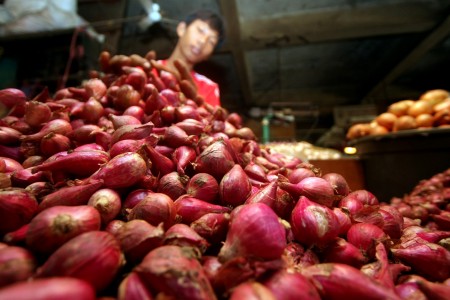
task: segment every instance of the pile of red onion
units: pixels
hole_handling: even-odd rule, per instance
[[[0,90],[0,103],[10,111],[0,123],[0,299],[32,298],[39,299],[73,298],[80,299],[437,299],[450,299],[450,169],[421,182],[411,193],[387,203],[379,203],[375,191],[351,190],[345,178],[337,173],[322,174],[318,168],[299,159],[288,157],[259,146],[251,129],[245,127],[239,115],[204,103],[184,82],[178,82],[172,74],[155,72],[149,60],[153,55],[111,55],[104,51],[100,56],[100,71],[96,72],[80,86],[61,89],[52,96],[46,88],[29,100],[22,91],[12,88]]]

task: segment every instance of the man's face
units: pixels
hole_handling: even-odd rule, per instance
[[[198,19],[194,21],[190,24],[187,28],[183,22],[181,28],[178,28],[179,41],[179,45],[182,53],[187,60],[194,65],[202,61],[207,59],[212,53],[218,42],[218,35],[217,31],[213,29],[205,22]]]

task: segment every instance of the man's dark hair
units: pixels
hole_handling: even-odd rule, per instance
[[[218,32],[219,39],[217,44],[216,49],[222,45],[224,38],[224,22],[221,16],[217,13],[212,10],[208,9],[199,9],[187,15],[184,21],[188,27],[195,20],[199,19],[207,23],[210,27]]]

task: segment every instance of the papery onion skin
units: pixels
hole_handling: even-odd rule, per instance
[[[165,194],[159,193],[148,193],[145,198],[133,207],[129,213],[128,220],[141,219],[146,221],[154,226],[156,226],[162,222],[164,224],[164,228],[167,229],[175,223],[176,213],[176,209],[174,205],[174,201],[170,197]]]
[[[36,274],[37,278],[60,276],[67,276],[82,279],[92,284],[96,291],[100,291],[106,288],[113,280],[123,264],[123,255],[120,249],[119,243],[112,234],[104,231],[90,231],[77,236],[67,242],[55,251],[37,271]]]
[[[247,175],[243,169],[239,164],[235,164],[223,177],[219,185],[219,190],[220,200],[223,205],[230,205],[235,207],[244,203],[250,195],[251,190],[252,186]]]
[[[101,225],[100,215],[96,209],[90,206],[84,205],[79,206],[56,206],[50,207],[42,211],[33,218],[30,223],[26,235],[26,245],[38,253],[49,254],[53,252],[67,241],[76,236],[85,232],[99,230]]]
[[[339,222],[332,210],[325,206],[311,201],[306,196],[301,196],[293,210],[291,216],[291,222],[292,230],[296,240],[306,245],[316,245],[323,246],[334,240],[338,236],[340,228]]]
[[[197,259],[194,251],[188,247],[181,247],[173,245],[166,245],[157,248],[151,251],[145,256],[143,260],[134,270],[144,282],[149,289],[182,299],[216,300],[217,299],[211,286],[201,265]]]
[[[89,199],[87,204],[95,208],[99,213],[101,218],[101,222],[104,227],[107,224],[118,216],[121,210],[121,198],[118,192],[112,189],[104,188],[96,191]]]
[[[314,284],[322,297],[328,299],[363,299],[384,300],[388,299],[397,300],[400,298],[394,292],[381,285],[380,285],[359,270],[348,265],[336,263],[324,263],[305,268],[301,273],[305,276]]]
[[[58,300],[62,299],[69,300],[93,300],[97,299],[95,290],[90,284],[83,280],[77,278],[56,276],[57,277],[35,279],[31,281],[18,282],[18,283],[0,289],[0,299],[22,299],[45,300]]]
[[[197,173],[190,178],[187,184],[186,189],[187,194],[193,197],[210,203],[215,202],[219,194],[219,184],[215,178],[211,175],[206,173]]]
[[[232,216],[229,229],[227,235],[226,240],[218,255],[221,262],[225,262],[235,257],[240,256],[265,260],[271,260],[280,258],[286,245],[286,231],[273,210],[268,206],[262,203],[254,203],[250,204],[242,205],[240,210],[236,214]],[[260,223],[262,219],[265,223]]]

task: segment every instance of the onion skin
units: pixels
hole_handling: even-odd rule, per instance
[[[164,228],[167,229],[175,223],[176,213],[176,209],[174,205],[174,201],[168,196],[164,194],[160,193],[150,193],[130,210],[127,220],[140,219],[144,220],[154,226],[158,226],[161,222],[164,224]]]
[[[22,188],[9,188],[0,190],[0,219],[2,220],[0,223],[0,235],[19,229],[22,226],[30,222],[31,220],[38,211],[38,203],[34,195]]]
[[[210,245],[206,240],[190,227],[187,224],[177,223],[172,226],[166,231],[164,239],[164,245],[174,245],[182,247],[195,247],[203,254],[207,249]]]
[[[269,289],[262,284],[257,282],[253,282],[249,281],[250,282],[245,282],[241,284],[234,288],[229,299],[232,300],[238,300],[242,299],[251,300],[275,300],[277,299],[270,289]]]
[[[149,289],[157,292],[161,292],[179,299],[184,299],[213,300],[217,299],[212,288],[200,263],[197,259],[194,251],[188,247],[181,247],[173,245],[166,245],[157,248],[148,253],[143,260],[134,270],[144,282]]]
[[[135,272],[131,272],[122,280],[119,286],[118,291],[117,300],[152,300],[154,299],[151,294],[142,281],[142,279]]]
[[[145,160],[137,153],[127,152],[116,156],[104,165],[90,177],[90,180],[103,180],[104,187],[112,189],[129,187],[137,183],[146,174],[147,164]]]
[[[332,210],[325,206],[311,201],[306,196],[301,196],[293,210],[291,216],[291,221],[292,231],[296,240],[308,246],[313,245],[323,246],[333,241],[338,236],[340,228],[339,222]]]
[[[0,289],[0,299],[22,299],[45,300],[58,300],[62,299],[71,300],[77,300],[81,299],[86,300],[96,300],[96,295],[95,291],[91,285],[85,281],[76,278],[55,276],[57,277],[36,279],[29,281],[20,282]]]
[[[100,166],[108,162],[109,161],[109,157],[108,153],[103,151],[94,150],[92,151],[77,151],[69,152],[65,155],[61,155],[53,159],[49,158],[40,165],[33,168],[33,172],[44,171],[49,171],[53,172],[58,171],[63,171],[64,173],[73,174],[84,177],[91,175],[98,170]]]
[[[280,270],[274,274],[267,280],[263,282],[266,287],[272,292],[276,299],[291,300],[321,300],[320,296],[314,285],[305,277],[301,273],[293,272],[289,272],[286,270]]]
[[[197,173],[190,178],[187,184],[186,189],[186,193],[190,196],[210,203],[215,202],[219,194],[219,184],[215,178],[211,175],[206,173]]]
[[[207,213],[201,217],[190,224],[190,227],[209,242],[209,243],[213,244],[221,242],[225,240],[228,228],[230,217],[229,213]]]
[[[87,204],[95,208],[99,212],[101,220],[102,225],[104,226],[114,219],[118,216],[121,210],[121,198],[119,194],[114,190],[106,188],[96,190],[89,199]]]
[[[230,205],[234,207],[238,206],[244,203],[250,195],[252,186],[247,175],[244,170],[239,164],[236,164],[225,174],[220,182],[219,189],[220,200],[223,205]]]
[[[219,183],[222,178],[235,164],[232,154],[228,150],[228,149],[223,140],[220,140],[213,143],[203,150],[197,158],[195,162],[195,169],[197,173],[207,173],[214,176]]]
[[[34,217],[30,223],[26,235],[26,245],[38,253],[50,254],[66,242],[76,236],[89,231],[95,231],[100,229],[101,222],[100,215],[97,210],[90,206],[84,205],[79,206],[56,206],[45,209]]]
[[[403,249],[399,248],[397,249],[391,248],[391,251],[395,257],[406,263],[413,268],[413,270],[431,280],[443,281],[450,277],[450,252],[440,245],[432,243],[419,243]]]
[[[189,224],[198,219],[202,216],[208,213],[228,213],[231,211],[230,208],[219,205],[214,204],[191,197],[187,196],[183,196],[174,201],[174,205],[179,222],[181,222],[185,224]]]
[[[31,277],[33,275],[37,265],[36,259],[30,251],[26,249],[21,247],[11,246],[7,246],[0,249],[0,289],[15,282],[24,281]]]
[[[164,231],[161,224],[156,227],[143,220],[132,220],[125,223],[118,231],[115,235],[121,246],[121,248],[124,253],[127,260],[134,264],[140,262],[148,252],[162,245],[164,236]]]
[[[263,203],[244,204],[236,214],[232,216],[228,233],[224,244],[220,250],[218,257],[220,262],[225,262],[235,257],[241,256],[264,260],[272,260],[280,258],[286,245],[286,232],[278,217],[272,209]],[[261,220],[264,220],[264,226],[261,226]]]
[[[344,264],[334,263],[325,263],[315,265],[305,268],[301,273],[310,280],[316,287],[322,297],[328,299],[377,299],[381,300],[392,299],[396,300],[400,299],[394,292],[379,284],[355,268]]]
[[[40,212],[50,207],[63,205],[66,206],[71,206],[86,205],[93,194],[103,185],[103,181],[93,180],[90,182],[78,185],[62,187],[47,195],[43,197],[39,205],[38,211]]]
[[[89,283],[98,291],[105,289],[112,281],[123,264],[123,255],[120,249],[119,243],[110,233],[102,231],[90,231],[77,236],[73,238],[57,249],[37,271],[36,274],[37,278],[60,276],[67,276],[82,279]]]

